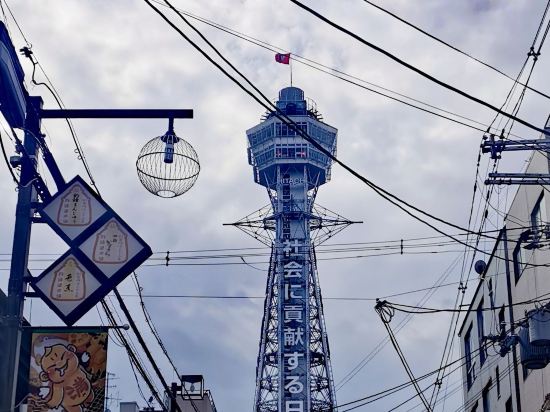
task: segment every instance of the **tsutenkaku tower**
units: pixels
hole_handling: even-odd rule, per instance
[[[279,119],[274,112],[267,112],[260,123],[247,131],[249,163],[253,168],[255,182],[267,188],[271,205],[233,224],[272,246],[256,375],[255,412],[290,412],[333,411],[336,404],[329,349],[323,314],[322,302],[316,267],[315,246],[353,222],[332,214],[326,209],[314,204],[318,187],[330,180],[331,160],[305,140],[295,129]],[[303,90],[295,87],[281,89],[276,105],[280,112],[290,118],[301,131],[305,132],[333,155],[336,150],[337,129],[323,122],[313,103],[305,99]],[[270,237],[263,237],[261,233],[271,233]]]

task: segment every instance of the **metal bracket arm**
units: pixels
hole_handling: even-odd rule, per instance
[[[550,150],[550,139],[546,138],[545,139],[515,140],[495,140],[493,136],[488,140],[481,144],[482,153],[491,153],[491,159],[497,159],[501,156],[498,155],[504,151],[538,150]]]
[[[121,119],[158,118],[167,118],[171,119],[180,118],[190,119],[193,118],[193,109],[41,109],[38,116],[43,119],[65,119],[69,118],[112,119]]]

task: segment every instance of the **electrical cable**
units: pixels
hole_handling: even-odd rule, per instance
[[[166,392],[175,404],[176,409],[182,412],[179,406],[175,400],[175,394],[172,394],[171,390],[163,376],[157,364],[145,342],[126,305],[120,294],[116,288],[114,288],[113,291],[121,308],[140,344],[147,357],[159,379]]]
[[[441,364],[448,362],[453,348],[453,342],[452,338],[457,330],[459,317],[453,314],[447,336],[445,345],[441,360]],[[527,65],[531,53],[528,53],[527,57],[522,66],[500,109],[507,108],[511,100],[512,95]],[[536,55],[534,61],[522,92],[513,110],[513,114],[517,115],[528,83],[537,60]],[[488,205],[490,205],[490,199],[492,195],[494,186],[491,186],[491,189],[487,191],[485,206],[485,210],[480,225],[480,231],[483,230],[484,224],[488,215]],[[544,22],[550,1],[549,1],[541,20],[531,46],[531,51],[534,48],[542,26]],[[472,252],[471,260],[466,283],[467,285],[475,257],[475,250],[479,244],[480,237],[479,234],[476,238],[475,248]],[[434,388],[430,400],[430,405],[433,399],[434,404],[437,402],[440,386]],[[461,282],[464,276],[466,257],[467,252],[465,251],[461,276]],[[479,174],[480,154],[479,152],[476,171],[476,180]],[[475,199],[477,179],[474,185],[474,192],[472,200],[472,207]],[[470,227],[473,208],[471,207],[468,225],[468,230]],[[464,302],[465,294],[463,290],[460,299],[460,305]],[[460,294],[459,290],[455,302],[455,308],[457,307]],[[498,116],[497,112],[489,127],[492,127]],[[498,164],[496,159],[493,166],[493,172],[495,172]],[[541,48],[543,43],[540,43],[539,52]],[[466,241],[470,238],[467,236]],[[506,121],[505,128],[508,123]],[[512,131],[510,127],[509,133]],[[504,134],[504,129],[502,135]]]
[[[37,86],[45,86],[55,100],[60,109],[64,109],[65,106],[59,94],[42,66],[35,57],[34,53],[29,46],[21,49],[22,54],[30,60],[33,66],[31,80],[32,83]],[[74,151],[77,155],[78,160],[81,160],[84,167],[85,171],[88,176],[90,183],[96,190],[99,193],[98,189],[85,156],[84,152],[73,125],[71,119],[65,117],[65,120],[69,128],[75,147]],[[35,80],[36,66],[39,66],[43,74],[50,84],[43,82],[38,82]]]
[[[375,50],[403,66],[415,72],[425,78],[449,90],[483,106],[484,106],[525,126],[546,135],[550,135],[550,131],[547,131],[513,115],[508,113],[481,99],[467,93],[453,86],[442,81],[414,66],[406,62],[389,52],[367,41],[358,35],[330,20],[316,11],[297,0],[290,0],[290,1],[319,19],[360,42],[361,43]]]
[[[375,345],[373,349],[365,356],[345,375],[344,375],[336,385],[336,389],[337,391],[352,380],[389,342],[389,338],[385,337]],[[435,287],[443,283],[450,275],[458,262],[458,258],[456,258],[445,270],[434,283],[434,287]],[[399,333],[399,331],[405,327],[412,318],[412,315],[408,315],[403,319],[401,320],[395,329],[396,329],[395,333]],[[431,290],[428,290],[419,301],[418,305],[422,305],[432,297],[436,290],[435,288]]]
[[[148,2],[147,3],[155,9],[161,16],[162,17],[171,25],[177,30],[177,28],[173,26],[173,25],[163,14],[158,11],[158,9],[157,9]],[[183,34],[183,32],[182,34],[180,30],[180,34],[184,35]]]
[[[342,412],[348,411],[371,403],[386,397],[411,386],[412,382],[408,381],[403,383],[373,394],[351,401],[345,403],[341,403],[336,406],[339,408],[355,404],[366,400],[368,401],[352,408],[343,410]],[[449,376],[465,365],[467,356],[465,355],[448,364],[418,377],[416,381],[421,381],[432,376],[442,370],[445,370],[454,365],[456,367],[450,371],[444,376]],[[472,351],[471,355],[477,355],[481,350],[486,349],[488,342],[485,342],[482,347]],[[437,381],[436,382],[429,386],[435,385]],[[417,396],[416,393],[413,398]]]
[[[347,73],[341,70],[326,65],[293,52],[291,52],[292,60],[296,62],[364,89],[371,92],[425,112],[451,121],[478,131],[484,132],[493,128],[485,124],[470,118],[433,105],[431,104],[368,81]],[[280,47],[235,30],[228,27],[188,12],[180,8],[177,8],[181,13],[191,18],[231,35],[258,46],[266,50],[277,53],[286,50]],[[358,83],[352,80],[356,80],[363,83],[423,105],[428,107],[457,117],[485,127],[485,130],[426,109],[370,88]],[[160,0],[151,0],[164,7],[169,7]]]
[[[266,96],[216,49],[178,10],[174,8],[168,0],[164,0],[170,7],[174,11],[179,15],[182,20],[203,38],[208,45],[218,54],[218,56],[246,81],[267,103],[263,102],[249,90],[245,87],[233,76],[226,71],[220,64],[215,61],[180,29],[149,0],[144,0],[158,15],[211,63],[217,67],[221,72],[235,83],[241,89],[267,110],[270,110],[273,115],[291,127],[294,131],[333,161],[341,166],[350,173],[366,184],[380,196],[400,209],[410,216],[431,228],[442,235],[446,235],[457,242],[463,244],[463,242],[448,235],[444,232],[421,218],[412,213],[399,203],[401,203],[414,210],[435,220],[461,230],[467,231],[466,229],[437,217],[402,200],[378,186],[339,160],[331,153],[313,139],[275,106],[271,102]],[[484,250],[477,249],[480,253],[487,254]],[[542,130],[530,125],[539,131]],[[267,107],[268,103],[272,107]]]
[[[171,394],[171,392],[158,368],[136,326],[128,310],[115,287],[114,291],[119,303],[132,327],[143,349],[161,381],[165,387],[166,393]],[[26,43],[28,47],[23,49],[24,54],[29,57],[33,65],[33,73],[32,80],[33,84],[46,86],[53,96],[60,108],[64,108],[60,96],[55,92],[53,88],[44,83],[37,83],[34,78],[36,65],[39,64],[32,57],[32,53],[30,49],[32,46],[25,36],[7,3],[5,3],[11,15]],[[160,405],[164,408],[162,401],[143,368],[137,360],[135,353],[131,350],[127,340],[119,330],[116,330],[120,340],[124,343],[129,356],[147,384]],[[99,191],[91,174],[91,171],[84,156],[83,151],[79,143],[75,132],[69,119],[66,119],[72,134],[79,160],[82,161],[92,184],[100,197]],[[106,302],[102,299],[102,304],[107,315],[110,320],[112,325],[116,326],[117,324]],[[49,81],[49,80],[42,66],[39,66]],[[176,404],[176,409],[180,410],[179,405]]]
[[[410,380],[416,391],[417,396],[419,397],[428,412],[432,412],[432,409],[430,405],[424,395],[424,391],[420,389],[418,382],[413,373],[401,349],[389,324],[390,319],[385,318],[384,311],[389,307],[379,306],[378,301],[375,308],[378,313],[387,332],[390,338],[390,340]]]
[[[421,307],[419,306],[402,304],[385,301],[380,301],[380,307],[386,307],[394,311],[404,312],[402,313],[421,314],[446,313],[466,313],[471,311],[469,305],[463,305],[469,307],[464,309],[446,308],[435,308]],[[543,303],[547,304],[549,300],[543,298],[550,296],[550,292],[531,299],[513,303],[510,305],[500,305],[506,308],[510,307],[521,306],[532,304]],[[476,310],[487,311],[495,311],[495,308],[488,307],[486,308],[479,308]]]
[[[130,349],[129,344],[125,336],[119,330],[115,328],[115,332],[123,343],[126,348],[126,351],[130,359],[130,363],[134,365],[140,374],[142,378],[149,388],[152,394],[156,399],[159,404],[163,409],[163,411],[166,411],[161,398],[140,362],[139,363],[134,352]],[[112,326],[113,325],[117,325],[117,323],[113,316],[113,315],[105,300],[102,300],[101,303],[106,314]]]
[[[469,58],[515,82],[516,80],[501,70],[464,51],[441,39],[431,34],[425,30],[419,27],[400,17],[394,13],[368,0],[362,0],[366,3],[387,14],[403,23],[408,26],[434,40]],[[550,96],[538,90],[528,86],[522,83],[518,83],[522,86],[525,86],[530,90],[546,98],[550,99]]]
[[[136,273],[134,270],[132,278],[140,300],[140,303],[145,320],[151,332],[155,338],[160,348],[172,367],[176,375],[180,381],[182,390],[182,395],[187,392],[184,384],[181,380],[181,375],[178,370],[168,352],[153,322],[152,318],[147,309],[143,300],[142,295],[142,287],[140,286],[138,278]],[[195,412],[199,412],[199,410],[195,403],[191,397],[188,398],[192,404],[191,405]]]
[[[144,0],[153,10],[209,61],[213,64],[246,93],[250,96],[267,110],[274,110],[273,115],[291,127],[298,134],[320,151],[371,188],[380,196],[400,209],[407,214],[441,234],[446,235],[457,242],[463,244],[460,240],[448,235],[444,232],[428,222],[412,213],[403,206],[392,199],[395,199],[414,210],[435,220],[456,228],[463,231],[465,229],[428,213],[406,202],[376,185],[366,178],[339,160],[331,153],[313,139],[277,108],[240,72],[229,62],[210,43],[210,45],[223,60],[228,64],[256,90],[272,106],[271,109],[230,74],[216,62],[203,50],[184,33],[157,8],[148,0]],[[196,31],[198,31],[166,0],[165,1],[182,19]],[[480,253],[486,254],[485,251],[479,250]]]
[[[3,2],[8,10],[15,24],[23,39],[27,45],[32,47],[31,43],[29,42],[21,28],[10,7],[6,0],[3,0]],[[2,11],[4,14],[4,10],[2,6]],[[4,16],[5,18],[5,13]]]

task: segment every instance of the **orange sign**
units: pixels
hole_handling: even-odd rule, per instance
[[[32,412],[63,411],[72,412],[82,412],[103,411],[104,406],[108,334],[105,330],[97,329],[82,331],[72,331],[46,330],[33,332],[30,351],[29,394],[27,398],[27,411]]]

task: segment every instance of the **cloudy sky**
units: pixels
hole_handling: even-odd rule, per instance
[[[73,121],[94,177],[104,199],[149,243],[155,252],[257,247],[262,245],[224,223],[233,222],[268,203],[267,193],[253,182],[251,168],[247,163],[245,130],[258,123],[264,110],[187,44],[144,2],[136,0],[39,1],[21,0],[8,2],[37,58],[69,108],[193,108],[195,119],[176,121],[176,132],[194,146],[201,160],[201,174],[194,188],[179,198],[166,200],[152,196],[138,183],[134,163],[141,147],[151,138],[165,133],[165,120],[79,120]],[[481,133],[409,107],[295,62],[293,66],[294,84],[315,100],[326,122],[338,128],[338,157],[380,186],[430,213],[465,227],[468,221]],[[176,7],[335,69],[378,85],[489,125],[495,113],[436,85],[326,25],[288,1],[246,0],[172,1]],[[263,300],[254,298],[232,300],[146,297],[144,302],[181,374],[203,374],[220,411],[238,412],[252,409]],[[516,77],[537,30],[546,0],[395,1],[380,4],[461,49]],[[499,107],[503,104],[512,81],[416,32],[360,0],[324,1],[305,2],[340,24],[438,78]],[[460,245],[430,246],[426,250],[446,253],[351,257],[376,254],[375,250],[340,254],[326,253],[323,257],[347,256],[351,258],[319,261],[319,275],[324,298],[373,298],[432,286],[443,275],[446,284],[460,280],[463,252]],[[394,207],[337,165],[330,183],[320,189],[317,203],[364,224],[351,227],[328,243],[375,242],[439,235]],[[182,295],[263,296],[266,278],[266,256],[249,257],[250,267],[237,258],[222,260],[233,265],[175,266],[147,266],[136,270],[145,295]],[[387,335],[373,308],[374,301],[326,299],[324,304],[335,382],[340,383]],[[276,98],[279,89],[289,85],[289,67],[275,63],[272,52],[195,21],[197,26],[267,97]],[[438,368],[450,321],[447,315],[416,315],[396,336],[414,372],[419,375]],[[345,403],[407,381],[395,351],[388,345],[337,392],[338,403]],[[0,174],[0,254],[0,288],[6,289],[17,192],[5,167]],[[66,178],[85,173],[65,124],[57,119],[43,122],[47,140]],[[109,364],[121,401],[136,401],[144,406],[122,348],[110,345]],[[30,266],[35,276],[49,264],[39,253],[62,254],[67,248],[48,227],[34,225]],[[119,286],[169,382],[176,378],[145,325],[133,282],[129,278]],[[518,115],[542,127],[550,110],[548,100],[528,91]],[[493,194],[488,230],[498,228],[515,189],[504,187]],[[530,79],[532,87],[550,92],[550,62],[546,45]],[[25,313],[34,325],[61,325],[56,316],[37,300],[27,302]],[[437,410],[455,411],[463,400],[456,373],[441,389],[451,394]],[[425,304],[432,307],[451,307],[457,294],[456,284],[439,288]],[[358,410],[386,411],[413,395],[406,390]],[[31,64],[23,60],[30,94],[44,96],[46,109],[56,107],[45,88],[30,85]],[[528,152],[504,157],[499,171],[520,171]],[[400,303],[417,304],[426,292],[417,292],[389,299]],[[7,21],[17,49],[26,44],[10,16]],[[102,322],[94,309],[78,323],[87,326]],[[513,132],[524,138],[537,138],[537,132],[515,125]],[[484,179],[489,164],[486,154],[480,164],[480,180]],[[172,13],[172,20],[193,38],[198,38]],[[418,404],[415,399],[398,410],[406,410]],[[450,234],[457,229],[439,226]],[[473,220],[480,201],[476,197]],[[397,315],[393,327],[405,317]],[[491,251],[490,242],[480,246]]]

